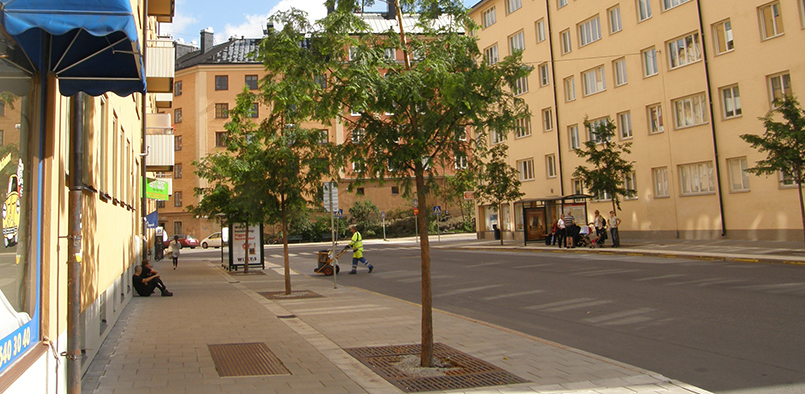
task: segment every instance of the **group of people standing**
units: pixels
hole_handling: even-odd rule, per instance
[[[576,222],[575,218],[569,210],[565,215],[555,220],[552,228],[551,239],[551,245],[556,245],[560,248],[574,248],[578,242],[581,228]],[[608,225],[612,241],[612,247],[620,247],[620,242],[618,230],[621,220],[616,216],[614,211],[610,211],[610,218],[608,223],[600,214],[596,209],[593,222],[588,225],[595,228],[597,237],[606,236],[607,227]]]

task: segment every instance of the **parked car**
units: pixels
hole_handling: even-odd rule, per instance
[[[203,239],[201,242],[201,248],[206,249],[209,247],[219,248],[223,245],[226,245],[222,238],[222,232],[216,232]]]
[[[199,246],[199,242],[197,238],[196,238],[191,235],[186,235],[178,234],[178,240],[182,248],[187,247],[193,249]],[[164,242],[164,247],[168,247],[171,241],[173,240],[174,236],[170,236],[168,240]]]

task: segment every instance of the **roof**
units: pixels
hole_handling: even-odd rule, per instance
[[[380,13],[371,13],[355,14],[359,16],[369,25],[371,33],[385,33],[392,29],[396,32],[399,32],[397,20],[396,18],[387,19],[385,11]],[[417,24],[419,21],[419,15],[415,14],[403,14],[402,17],[403,27],[407,33],[422,33],[422,29]],[[441,16],[438,21],[439,25],[444,26],[448,25],[448,16]]]
[[[176,61],[176,69],[179,70],[203,64],[260,64],[261,62],[250,55],[258,50],[257,48],[262,38],[234,38],[224,43],[216,45],[207,51],[203,53],[199,50],[192,52],[180,57]]]

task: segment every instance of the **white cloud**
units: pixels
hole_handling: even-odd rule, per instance
[[[193,14],[187,14],[180,11],[185,10],[189,10],[193,7],[185,7],[185,1],[180,0],[175,3],[175,11],[173,21],[172,23],[160,23],[160,34],[168,34],[173,35],[176,39],[177,33],[181,35],[199,21]],[[196,39],[191,41],[195,44],[198,44],[198,34],[196,34]],[[181,40],[185,39],[179,38]]]
[[[239,25],[235,26],[228,24],[224,27],[224,32],[220,34],[216,34],[216,42],[222,42],[233,36],[252,38],[258,38],[263,36],[263,30],[265,27],[269,16],[279,11],[284,11],[289,10],[293,7],[307,12],[310,20],[314,21],[326,17],[326,9],[322,0],[282,0],[266,14],[245,15],[246,21]]]

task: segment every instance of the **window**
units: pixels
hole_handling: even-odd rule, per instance
[[[358,173],[360,173],[365,172],[366,168],[365,162],[362,160],[357,160],[352,162],[352,168],[353,172]]]
[[[582,23],[578,25],[579,41],[579,47],[583,47],[601,39],[600,22],[599,16],[595,16],[595,17]]]
[[[701,59],[701,53],[698,33],[694,33],[670,42],[667,45],[669,56],[669,64],[671,69],[683,66],[699,60]]]
[[[396,61],[396,48],[386,48],[384,51],[384,56],[386,60],[391,61]]]
[[[454,158],[455,162],[455,169],[467,169],[468,167],[468,159],[466,154],[462,152],[455,152]]]
[[[366,134],[365,129],[361,128],[357,128],[352,131],[351,136],[351,140],[353,144],[358,144],[362,143],[364,139]]]
[[[630,112],[625,112],[618,114],[618,122],[619,134],[621,139],[628,139],[633,137]]]
[[[182,94],[182,81],[178,81],[174,82],[174,96],[181,96]]]
[[[539,66],[540,81],[540,85],[544,87],[550,85],[550,72],[549,65],[548,63],[544,63]]]
[[[215,90],[228,90],[228,76],[223,75],[225,76],[215,76]]]
[[[392,186],[391,189],[391,194],[394,195],[398,195],[399,193],[399,187],[397,186]]]
[[[667,167],[661,167],[652,169],[652,173],[654,182],[654,189],[655,197],[669,197],[670,195],[668,182],[668,178]]]
[[[483,27],[486,28],[490,26],[496,22],[495,9],[495,7],[492,7],[482,13],[483,23]]]
[[[573,76],[566,78],[565,77],[564,81],[564,94],[566,102],[574,101],[576,99],[575,90],[575,80]]]
[[[215,118],[228,118],[228,104],[226,103],[216,103],[215,106]]]
[[[359,195],[365,195],[365,188],[361,187],[357,188],[356,189],[356,194]]]
[[[734,47],[733,35],[731,27],[731,22],[728,18],[728,20],[717,23],[713,25],[713,37],[716,54],[721,54],[732,51]]]
[[[354,117],[360,117],[361,115],[361,110],[359,109],[351,109],[350,115]]]
[[[529,159],[525,160],[517,161],[517,167],[519,171],[519,181],[529,181],[535,179],[534,172],[534,163],[533,159]]]
[[[488,65],[492,65],[498,62],[498,48],[497,44],[495,44],[485,50],[485,54],[486,62]]]
[[[721,94],[723,114],[724,118],[740,117],[742,113],[739,89],[737,85],[732,86],[721,89]]]
[[[712,162],[697,163],[684,165],[679,165],[679,171],[681,194],[683,195],[709,194],[715,192],[714,174]]]
[[[643,21],[651,18],[652,14],[650,0],[637,0],[638,21]]]
[[[626,68],[626,62],[625,58],[621,58],[613,61],[613,68],[615,80],[615,87],[624,85],[628,83]]]
[[[526,76],[523,77],[519,78],[518,78],[515,83],[515,84],[512,88],[514,95],[520,95],[524,93],[528,92],[528,80]]]
[[[553,115],[552,110],[551,108],[547,108],[542,110],[542,115],[543,127],[545,132],[548,132],[553,130]]]
[[[539,19],[535,24],[536,31],[537,37],[537,42],[541,42],[545,40],[546,39],[545,20],[543,19]]]
[[[218,147],[226,147],[226,132],[216,132],[215,135],[215,146]]]
[[[315,83],[321,87],[322,89],[326,89],[327,87],[327,79],[325,75],[318,75],[314,76],[314,83]]]
[[[788,97],[792,97],[792,91],[790,79],[790,75],[786,72],[786,73],[776,75],[768,77],[770,92],[771,99],[774,100],[782,99],[784,96]]]
[[[157,208],[165,208],[166,206],[166,202],[162,200],[157,200],[156,203]]]
[[[600,191],[593,197],[594,201],[607,201],[611,200],[611,197],[608,191]]]
[[[616,33],[622,30],[623,26],[622,27],[621,15],[619,6],[611,8],[608,11],[609,28],[610,34]]]
[[[184,233],[183,229],[183,225],[181,221],[178,221],[174,222],[174,234],[182,234]]]
[[[805,0],[798,0],[800,17],[801,21],[802,28],[804,28],[805,30]]]
[[[658,66],[656,52],[656,48],[652,48],[642,51],[642,59],[643,65],[644,77],[650,77],[658,74]]]
[[[349,49],[349,60],[351,61],[356,59],[358,54],[358,50],[357,47],[351,46]]]
[[[650,134],[655,134],[664,132],[664,126],[663,122],[662,109],[660,104],[650,106],[647,108],[649,125],[649,130]]]
[[[662,0],[664,10],[669,10],[689,1],[691,0]]]
[[[174,191],[174,207],[182,207],[182,192],[180,191]]]
[[[529,136],[532,134],[531,127],[531,122],[530,118],[524,118],[518,119],[516,123],[515,134],[515,138],[521,138]]]
[[[251,110],[249,113],[249,117],[252,118],[258,118],[259,114],[259,104],[254,102]]]
[[[760,21],[761,33],[762,39],[769,39],[783,34],[784,32],[783,23],[780,11],[780,5],[779,0],[757,8]]]
[[[580,148],[580,141],[578,129],[578,125],[572,125],[568,127],[569,144],[572,151]]]
[[[707,102],[704,94],[700,94],[673,101],[674,111],[675,109],[675,127],[678,129],[703,124],[708,121],[707,106]]]
[[[796,182],[792,175],[787,172],[778,172],[780,181],[780,187],[783,188],[789,187],[796,186]]]
[[[522,6],[521,0],[507,0],[507,13],[511,13],[521,8]]]
[[[491,133],[491,138],[492,144],[497,144],[505,141],[505,136],[502,132],[495,130],[494,129]]]
[[[509,44],[510,54],[514,55],[516,51],[523,51],[525,48],[525,44],[524,33],[525,32],[521,31],[509,37]]]
[[[567,5],[567,0],[557,0],[557,8],[561,8]]]
[[[327,129],[319,129],[318,131],[320,135],[319,144],[323,145],[328,143],[329,141],[329,133]]]
[[[180,108],[174,110],[174,123],[181,123],[182,121],[182,109]]]
[[[557,176],[556,165],[556,159],[554,154],[550,154],[545,156],[546,160],[546,176],[549,178],[554,178]]]
[[[632,195],[625,197],[625,199],[632,200],[637,199],[636,172],[632,172],[625,176],[624,183],[625,189]]]
[[[600,67],[587,71],[582,74],[583,78],[583,92],[585,96],[588,96],[606,90],[605,77],[604,70],[604,66],[600,66]]]
[[[572,190],[573,194],[584,194],[583,185],[583,181],[580,179],[573,179],[572,182]]]
[[[0,116],[5,116],[5,104],[4,102],[0,102]]]
[[[600,144],[602,141],[599,135],[596,131],[602,127],[606,127],[610,122],[608,118],[601,118],[597,119],[588,121],[587,132],[588,141],[592,141],[596,143],[596,144]]]
[[[748,166],[746,157],[740,157],[726,160],[729,169],[730,183],[730,188],[731,192],[744,192],[750,190],[749,181],[747,170]]]
[[[175,163],[174,166],[174,171],[173,178],[176,179],[181,179],[182,177],[182,164],[180,163]]]
[[[182,136],[176,135],[174,137],[174,150],[177,151],[181,151],[182,149]]]
[[[246,75],[245,78],[245,83],[247,87],[251,90],[255,90],[258,89],[258,76],[256,75]]]
[[[562,54],[566,54],[571,52],[572,50],[572,44],[571,40],[570,31],[566,30],[561,32],[560,33],[562,45]]]

